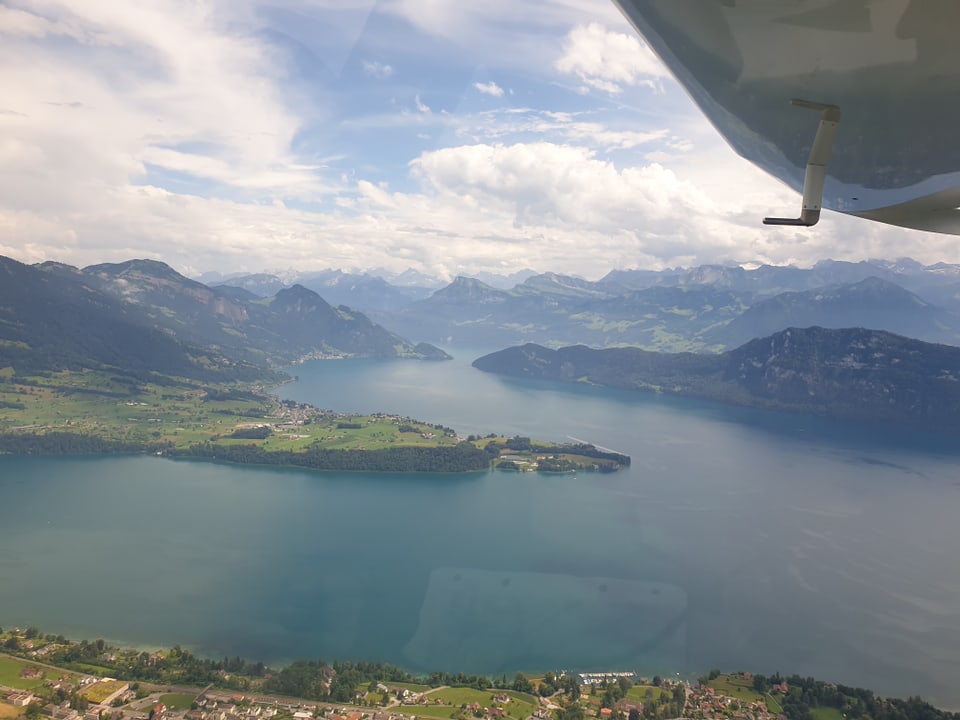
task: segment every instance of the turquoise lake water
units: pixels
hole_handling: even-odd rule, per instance
[[[491,472],[459,476],[324,474],[150,458],[0,458],[0,625],[35,624],[48,631],[150,647],[179,643],[209,656],[235,655],[276,663],[301,657],[391,660],[414,671],[440,669],[495,673],[523,670],[631,668],[652,673],[699,673],[713,667],[814,675],[894,694],[921,694],[946,706],[960,706],[960,454],[956,441],[803,417],[591,388],[504,380],[469,368],[470,354],[451,362],[315,361],[292,369],[300,381],[280,387],[280,395],[338,410],[396,412],[473,433],[524,434],[547,440],[583,439],[633,456],[631,469],[612,475],[521,475]]]

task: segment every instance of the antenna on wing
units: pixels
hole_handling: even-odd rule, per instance
[[[785,218],[765,217],[762,223],[769,225],[811,226],[816,224],[820,217],[827,165],[842,114],[838,106],[799,99],[792,99],[791,104],[796,107],[817,110],[820,114],[820,120],[807,163],[803,187],[802,209],[799,218]]]

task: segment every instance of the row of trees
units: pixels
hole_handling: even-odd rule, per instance
[[[593,445],[586,443],[560,444],[548,444],[535,442],[528,437],[518,435],[508,439],[503,443],[491,442],[486,446],[489,451],[494,448],[498,451],[502,448],[522,452],[529,452],[545,454],[558,454],[563,453],[613,461],[623,466],[629,466],[631,461],[630,457],[619,453],[604,451],[599,449]]]
[[[24,433],[15,433],[0,434],[0,452],[18,455],[69,455],[92,454],[118,454],[153,452],[171,448],[171,443],[151,443],[135,440],[110,439],[88,434],[68,432]]]
[[[453,446],[432,447],[402,446],[370,450],[328,449],[313,446],[304,451],[289,451],[285,450],[269,451],[253,444],[223,446],[207,443],[196,444],[187,449],[171,451],[176,456],[213,459],[242,464],[293,466],[319,470],[384,472],[426,472],[453,473],[483,470],[489,468],[489,457],[472,443],[464,442]]]
[[[198,657],[177,645],[161,657],[145,652],[117,652],[101,639],[70,644],[60,635],[55,641],[66,644],[47,657],[54,664],[83,671],[90,665],[102,666],[106,674],[126,679],[175,684],[204,685],[213,683],[234,689],[247,689],[250,677],[262,677],[268,671],[263,662],[251,663],[239,657],[218,659],[207,659]],[[230,674],[230,680],[225,679],[224,674]]]
[[[813,720],[813,710],[819,707],[828,707],[838,709],[850,720],[960,720],[960,714],[941,710],[915,696],[906,699],[878,697],[870,690],[823,682],[813,678],[794,675],[784,679],[778,674],[773,676],[753,675],[753,688],[762,693],[770,692],[774,686],[786,681],[789,689],[780,702],[785,715],[791,720]]]
[[[297,661],[287,666],[267,680],[264,687],[269,692],[317,700],[327,700],[335,702],[346,702],[353,701],[358,688],[371,683],[386,682],[416,682],[417,678],[401,669],[390,664],[358,662],[336,662],[330,665],[320,660],[313,661]]]

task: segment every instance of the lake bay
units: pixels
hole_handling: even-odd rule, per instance
[[[35,624],[47,631],[149,647],[179,643],[207,656],[235,655],[277,663],[297,658],[361,658],[394,662],[415,671],[446,670],[500,674],[521,670],[630,668],[652,673],[700,673],[711,668],[809,674],[893,694],[919,694],[946,706],[960,707],[960,523],[960,457],[955,440],[796,416],[593,388],[512,381],[474,371],[468,352],[451,362],[315,361],[290,369],[300,379],[277,390],[281,396],[336,410],[398,413],[472,433],[522,434],[545,440],[583,439],[632,456],[632,467],[614,475],[521,475],[493,472],[456,476],[316,473],[137,457],[103,458],[0,458],[0,625]]]

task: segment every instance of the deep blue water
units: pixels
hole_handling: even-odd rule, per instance
[[[632,455],[633,467],[615,475],[546,476],[485,473],[463,476],[324,474],[146,458],[0,458],[0,625],[35,624],[54,632],[146,646],[180,644],[210,655],[236,654],[276,662],[302,657],[391,660],[414,670],[448,669],[490,673],[567,668],[631,668],[660,673],[698,673],[713,667],[811,674],[895,694],[922,694],[944,704],[960,707],[960,460],[955,441],[803,417],[599,389],[506,380],[474,371],[466,358],[438,365],[408,361],[326,361],[295,367],[300,380],[278,390],[284,396],[339,410],[398,412],[472,433],[524,434],[547,440],[584,439]]]

